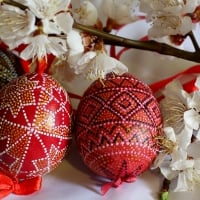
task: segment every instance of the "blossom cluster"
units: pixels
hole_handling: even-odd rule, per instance
[[[177,180],[176,188],[171,188],[175,191],[192,191],[200,182],[200,155],[199,151],[200,145],[200,108],[199,104],[200,98],[200,77],[197,77],[195,84],[196,90],[191,93],[186,92],[179,81],[175,80],[168,84],[163,91],[164,97],[160,103],[162,113],[164,120],[164,130],[165,136],[162,138],[158,138],[158,140],[161,145],[161,150],[152,167],[154,169],[159,167],[161,172],[166,179],[171,180]]]
[[[88,1],[83,1],[78,8],[73,8],[73,3],[69,0],[62,0],[58,1],[54,0],[45,0],[39,1],[35,0],[31,1],[25,0],[14,1],[21,4],[20,8],[14,5],[9,5],[3,2],[0,6],[0,40],[5,44],[22,59],[27,61],[31,59],[32,63],[37,60],[41,65],[45,62],[47,63],[49,54],[53,55],[60,62],[65,62],[73,69],[75,74],[83,74],[88,78],[93,80],[97,78],[103,78],[107,73],[112,72],[119,74],[127,72],[127,67],[119,61],[107,55],[104,46],[93,36],[85,34],[73,28],[74,20],[88,26],[95,26],[98,22],[97,8]],[[18,47],[22,47],[17,52]]]
[[[147,19],[152,23],[152,27],[149,30],[149,35],[152,37],[162,37],[168,35],[185,35],[190,32],[193,28],[193,24],[190,15],[195,11],[196,7],[200,4],[200,0],[146,0],[141,0],[141,8],[140,6],[141,11],[147,13]]]

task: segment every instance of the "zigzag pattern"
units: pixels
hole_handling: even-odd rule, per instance
[[[44,74],[36,74],[26,74],[11,82],[5,86],[0,90],[0,171],[9,176],[15,179],[28,179],[48,173],[56,167],[63,158],[70,144],[71,138],[71,106],[66,92],[62,89],[58,83],[48,75]]]
[[[145,149],[150,149],[154,153],[149,152],[149,156],[155,156],[158,147],[155,144],[155,137],[160,133],[160,129],[162,126],[161,116],[157,102],[148,86],[142,82],[128,74],[124,74],[123,76],[115,76],[109,75],[103,84],[99,81],[95,81],[88,89],[83,96],[78,108],[77,113],[76,125],[77,141],[80,153],[83,157],[84,161],[87,165],[92,166],[93,170],[108,177],[108,173],[104,174],[102,169],[110,163],[110,161],[106,162],[104,157],[104,161],[100,159],[94,162],[90,157],[97,157],[96,153],[101,151],[102,156],[107,148],[112,146],[114,147],[119,144],[125,146],[127,151],[135,145],[140,145],[141,152]],[[106,169],[106,171],[110,171],[110,176],[113,178],[119,176],[119,171],[113,175],[113,169]],[[99,169],[94,170],[94,165],[100,165]],[[113,148],[115,152],[120,152],[119,148]],[[121,162],[126,163],[126,159],[122,158]],[[143,153],[139,153],[138,155],[143,155]],[[101,164],[105,162],[105,166]],[[108,160],[111,160],[112,155]],[[133,159],[134,161],[136,156],[135,155]],[[139,167],[136,165],[135,169]],[[129,174],[129,170],[128,172],[125,174]]]

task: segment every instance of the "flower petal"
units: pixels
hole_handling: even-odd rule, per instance
[[[175,189],[174,190],[175,192],[179,192],[188,191],[190,190],[191,186],[189,186],[189,183],[186,176],[185,172],[180,172],[178,176],[177,185]]]
[[[83,45],[81,36],[79,32],[74,30],[72,30],[68,33],[67,38],[67,43],[69,47],[69,57],[72,56],[76,55],[77,54],[83,53],[84,51],[84,47]]]
[[[194,165],[194,160],[180,160],[176,162],[171,165],[173,171],[174,170],[181,170],[179,171],[185,170],[189,168],[192,168]]]
[[[161,165],[160,170],[163,176],[169,180],[171,180],[178,176],[179,172],[180,171],[174,171],[168,166],[162,166]]]
[[[107,74],[112,72],[117,74],[119,75],[124,73],[128,71],[128,68],[122,63],[116,59],[113,58],[109,56],[104,52],[97,52],[97,56],[91,61],[88,67],[88,71],[86,73],[87,78],[93,80],[100,78],[100,79],[104,79],[106,75]]]
[[[55,19],[55,23],[56,23],[60,30],[61,31],[66,34],[67,34],[72,30],[72,26],[74,21],[71,15],[69,15],[71,14],[67,12],[63,12],[58,14],[57,14],[54,19]]]
[[[94,57],[95,59],[96,53],[97,52],[90,51],[88,52],[87,52],[84,54],[83,55],[79,61],[77,63],[79,66],[82,65],[88,64]]]
[[[132,11],[133,11],[135,7],[139,4],[137,0],[103,0],[102,3],[102,10],[104,11],[104,15],[108,17],[109,18],[113,19],[115,21],[120,25],[126,24],[135,21],[137,18],[137,16],[133,15]]]
[[[173,170],[180,170],[179,167],[180,167],[179,164],[181,162],[187,160],[187,152],[185,150],[179,149],[177,150],[175,150],[171,155],[172,159],[170,165],[171,168],[173,168]]]
[[[1,5],[0,10],[0,20],[1,24],[0,29],[0,38],[3,40],[8,41],[12,39],[16,40],[21,39],[25,37],[31,33],[36,30],[35,21],[35,17],[30,11],[26,10],[25,11],[18,8],[14,6],[5,5]]]
[[[164,132],[167,138],[168,139],[175,143],[176,141],[176,136],[173,128],[171,127],[165,127],[164,130]]]
[[[84,1],[80,3],[80,7],[74,10],[73,15],[75,19],[78,23],[83,24],[88,26],[92,26],[96,24],[98,19],[98,15],[97,8],[89,1]]]
[[[153,161],[153,165],[151,167],[152,170],[157,168],[160,167],[163,162],[165,158],[166,154],[165,152],[160,152],[157,156],[154,162]]]
[[[196,80],[195,85],[198,89],[199,91],[200,89],[200,76],[198,76]]]
[[[27,44],[27,47],[22,51],[20,55],[24,60],[28,60],[32,58],[36,57],[39,59],[40,59],[47,56],[48,53],[52,53],[54,55],[58,57],[63,54],[66,53],[67,50],[65,40],[55,37],[49,37],[46,35],[36,35],[38,36],[28,38],[26,42],[25,40],[25,44]]]
[[[50,19],[44,19],[42,20],[43,28],[43,32],[47,34],[60,34],[61,32],[58,27],[56,23],[53,21],[48,20]]]
[[[68,7],[70,3],[70,0],[58,0],[60,1],[54,0],[39,0],[41,1],[36,0],[32,0],[30,1],[26,1],[25,5],[29,7],[29,8],[34,14],[34,15],[40,19],[42,19],[46,18],[51,19],[53,18],[55,14],[59,13],[60,11],[64,11],[68,10]]]
[[[182,150],[186,150],[188,146],[191,142],[193,131],[190,127],[186,126],[184,128],[178,136],[177,134],[177,141],[179,148],[184,149]]]
[[[191,109],[187,111],[184,113],[184,120],[186,125],[191,129],[197,130],[199,128],[200,120],[200,115],[193,109]]]

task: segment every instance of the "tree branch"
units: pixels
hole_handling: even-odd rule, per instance
[[[141,41],[133,40],[118,36],[95,29],[91,27],[85,26],[74,22],[73,27],[73,28],[78,29],[82,31],[87,32],[94,35],[99,37],[102,38],[105,43],[106,44],[131,48],[156,52],[165,55],[175,56],[176,57],[195,62],[200,63],[200,52],[199,47],[195,39],[193,34],[189,34],[189,36],[192,41],[196,51],[195,52],[191,52],[179,49],[172,46],[154,41]],[[3,0],[3,2],[12,5],[16,6],[22,9],[26,9],[27,7],[15,1],[11,0]]]
[[[200,49],[196,39],[192,31],[190,32],[189,32],[188,36],[189,36],[192,42],[194,47],[197,52],[200,51]]]
[[[25,10],[27,7],[22,4],[12,0],[3,0],[3,3],[9,4],[10,5],[15,6],[22,9],[23,10]]]
[[[133,40],[118,36],[114,35],[86,26],[79,24],[75,22],[73,26],[73,28],[81,30],[97,36],[103,39],[105,43],[106,44],[125,47],[151,51],[166,55],[174,56],[180,58],[187,60],[193,61],[199,63],[200,63],[200,56],[198,51],[192,52],[187,51],[176,48],[172,46],[154,41],[144,41],[146,42],[141,41]]]

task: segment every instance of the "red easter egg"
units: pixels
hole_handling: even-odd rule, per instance
[[[159,108],[156,98],[153,95],[148,85],[145,84],[131,75],[127,73],[120,76],[117,76],[112,74],[107,76],[105,80],[97,80],[86,90],[78,107],[76,117],[76,141],[81,156],[85,164],[93,171],[97,174],[108,178],[114,181],[128,181],[133,180],[143,172],[148,169],[150,165],[156,157],[158,149],[157,141],[156,137],[161,134],[162,124],[161,114]]]
[[[47,173],[54,169],[60,163],[69,147],[71,140],[71,116],[72,108],[67,94],[57,81],[47,74],[40,74],[32,73],[30,74],[26,74],[10,82],[0,90],[0,172],[14,179],[21,180],[30,179]]]

